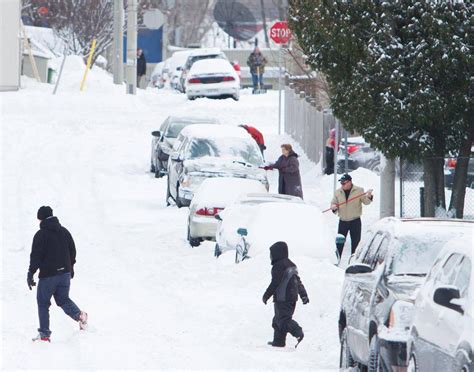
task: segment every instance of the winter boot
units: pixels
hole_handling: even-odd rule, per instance
[[[80,330],[84,330],[87,328],[88,322],[87,324],[88,318],[88,314],[85,312],[81,311],[79,315],[78,321],[79,323]]]
[[[39,341],[38,342],[42,341],[46,342],[50,342],[50,337],[48,336],[43,336],[40,334],[39,334],[31,340],[34,342],[35,342]]]
[[[303,340],[304,336],[304,334],[301,334],[301,336],[297,337],[297,342],[295,346],[295,349],[298,347],[299,343]]]

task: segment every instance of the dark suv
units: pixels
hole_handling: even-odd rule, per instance
[[[414,294],[421,285],[443,245],[452,238],[469,235],[473,225],[461,220],[407,219],[385,218],[376,223],[368,232],[364,241],[360,245],[346,270],[339,320],[339,332],[341,344],[340,363],[341,368],[359,367],[371,371],[394,371],[407,368],[407,351],[406,347],[414,312]]]

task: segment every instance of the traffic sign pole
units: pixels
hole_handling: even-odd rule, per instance
[[[282,77],[282,46],[280,43],[279,52],[279,96],[278,117],[278,135],[282,134],[281,116],[282,96],[282,81],[281,83]]]

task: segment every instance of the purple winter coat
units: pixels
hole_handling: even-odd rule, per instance
[[[272,167],[279,170],[279,184],[278,193],[283,194],[297,196],[303,198],[301,178],[299,170],[299,166],[298,155],[292,151],[287,157],[283,155],[280,156],[276,163],[272,165]]]

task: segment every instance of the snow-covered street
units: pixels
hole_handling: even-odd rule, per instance
[[[305,339],[296,350],[291,335],[284,350],[275,350],[265,344],[272,338],[272,304],[264,305],[260,299],[270,280],[270,258],[262,255],[235,266],[232,253],[215,260],[213,243],[208,242],[191,249],[186,240],[187,208],[165,207],[166,178],[156,179],[149,171],[151,134],[170,115],[192,115],[218,118],[222,124],[251,124],[261,129],[267,141],[266,159],[272,161],[280,154],[280,143],[292,143],[299,154],[305,200],[323,210],[327,208],[332,197],[333,176],[321,176],[315,164],[310,162],[291,138],[277,134],[278,94],[275,90],[257,96],[243,90],[239,101],[199,99],[191,102],[175,91],[150,89],[138,91],[136,96],[125,95],[125,86],[114,86],[110,75],[96,67],[90,71],[84,93],[78,90],[84,67],[80,59],[69,58],[57,95],[52,95],[53,86],[22,77],[25,90],[1,94],[2,266],[0,299],[2,306],[2,369],[195,369],[312,370],[337,369],[339,361],[338,318],[343,271],[329,262],[291,254],[309,294],[310,303],[305,306],[298,302],[295,318],[305,330]],[[89,314],[90,329],[84,333],[53,303],[51,310],[52,344],[32,344],[38,325],[35,290],[29,291],[26,280],[32,238],[38,227],[36,212],[41,205],[50,205],[62,224],[71,231],[77,245],[77,262],[70,297]],[[375,190],[375,202],[364,210],[363,223],[365,228],[378,217],[378,176],[360,168],[352,174],[357,185]],[[326,212],[325,219],[335,237],[337,218]],[[277,189],[277,172],[269,172],[272,192]],[[291,224],[292,216],[280,216]],[[314,225],[314,235],[320,228]]]

